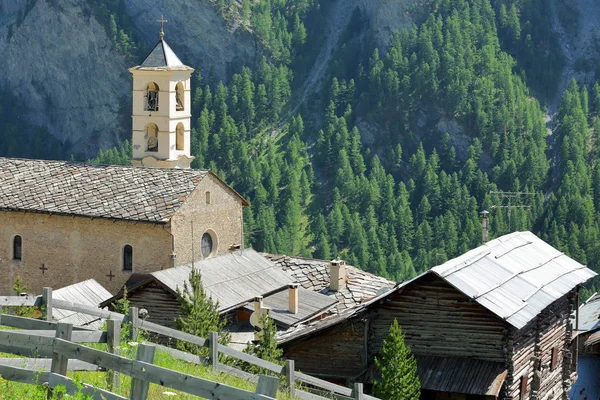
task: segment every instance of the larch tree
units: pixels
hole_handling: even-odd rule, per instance
[[[380,379],[374,382],[374,394],[378,397],[390,400],[418,400],[420,395],[420,384],[417,374],[417,363],[409,348],[404,341],[404,335],[397,321],[395,319],[390,328],[388,336],[384,341],[380,356],[375,358],[375,362],[381,374]]]

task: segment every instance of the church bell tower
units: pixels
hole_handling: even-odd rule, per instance
[[[133,76],[133,103],[132,122],[133,130],[132,135],[133,157],[130,163],[134,166],[189,169],[192,161],[190,136],[191,122],[191,98],[190,77],[194,69],[183,64],[164,39],[163,23],[168,21],[161,17],[161,25],[160,40],[141,65],[129,69]]]

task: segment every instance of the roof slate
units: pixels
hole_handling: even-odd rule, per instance
[[[578,285],[597,275],[596,273],[557,250],[530,232],[515,232],[493,240],[454,259],[433,268],[426,273],[434,273],[483,306],[518,329],[522,328],[548,306],[566,294]]]
[[[142,168],[119,166],[96,165],[58,161],[35,160],[4,158],[0,158],[0,210],[8,210],[84,216],[89,217],[151,222],[167,222],[183,204],[200,182],[210,172],[205,170]]]
[[[337,299],[338,303],[335,309],[331,310],[335,313],[342,313],[349,309],[353,308],[378,295],[378,291],[383,288],[390,289],[396,286],[397,283],[369,273],[350,265],[346,265],[346,285],[341,291],[330,291],[329,262],[324,260],[312,259],[282,255],[262,254],[278,265],[285,271],[291,274],[297,282],[305,288],[324,294]]]
[[[163,38],[161,39],[143,61],[142,64],[133,68],[139,70],[190,70],[193,69],[183,64],[182,62]]]
[[[273,263],[252,249],[244,249],[216,257],[196,262],[194,267],[200,270],[204,289],[211,298],[219,302],[219,311],[224,312],[253,300],[255,296],[267,295],[286,288],[290,284],[294,283],[293,278],[280,269]],[[177,288],[183,289],[184,283],[188,281],[192,266],[187,265],[154,272],[150,275],[176,293]]]

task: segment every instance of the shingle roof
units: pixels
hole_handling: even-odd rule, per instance
[[[588,299],[585,303],[580,306],[579,310],[578,325],[577,329],[578,333],[600,330],[600,294],[596,294]],[[575,324],[575,318],[573,315],[573,321]]]
[[[184,65],[164,39],[161,39],[143,61],[142,64],[133,68],[140,70],[191,70],[192,68]]]
[[[552,247],[530,232],[516,232],[498,238],[487,243],[439,266],[433,268],[426,273],[434,273],[483,306],[518,329],[523,327],[549,305],[566,294],[578,285],[597,275],[596,273]]]
[[[304,288],[319,292],[337,299],[339,303],[334,311],[337,313],[341,313],[362,303],[376,296],[379,290],[384,288],[392,289],[397,283],[369,273],[350,265],[346,265],[346,285],[341,291],[330,291],[329,262],[324,260],[312,259],[282,255],[263,254],[270,259],[277,264],[285,271],[291,274],[297,282],[301,284]]]
[[[32,160],[4,158],[0,158],[0,210],[9,210],[85,216],[89,217],[154,222],[166,222],[181,206],[203,178],[211,172],[202,170],[164,169],[121,166],[94,165],[61,161]]]
[[[273,263],[252,249],[245,249],[196,262],[193,266],[201,271],[203,288],[212,299],[219,302],[219,312],[225,312],[253,300],[256,296],[266,296],[286,288],[290,284],[294,283],[293,278],[279,268]],[[127,284],[129,293],[142,287],[151,280],[159,281],[175,295],[178,287],[181,291],[189,277],[192,268],[190,264],[151,273],[147,279],[140,281],[137,277],[138,282],[136,286],[131,287]],[[122,292],[103,304],[104,305],[118,298]]]
[[[58,289],[52,292],[53,298],[91,307],[99,307],[100,303],[108,299],[112,296],[103,286],[93,279],[89,279],[69,286]],[[84,327],[92,329],[98,329],[103,325],[104,320],[90,315],[62,309],[58,308],[53,308],[53,317],[60,322],[69,323],[75,326]]]

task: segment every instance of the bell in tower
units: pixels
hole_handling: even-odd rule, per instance
[[[195,70],[183,64],[164,39],[163,23],[168,21],[161,17],[161,29],[159,42],[140,65],[129,69],[133,76],[133,90],[132,135],[133,157],[130,163],[134,166],[169,168],[189,168],[192,161],[190,137],[191,121],[190,75]]]

